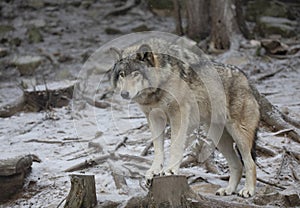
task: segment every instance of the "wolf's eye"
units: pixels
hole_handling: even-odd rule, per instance
[[[136,77],[140,75],[140,72],[136,71],[134,72],[133,73],[133,77]]]
[[[120,77],[123,78],[125,77],[125,72],[124,71],[120,71],[119,74]]]

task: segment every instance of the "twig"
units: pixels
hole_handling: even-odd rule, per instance
[[[266,79],[272,77],[278,73],[279,73],[285,69],[283,66],[282,68],[280,68],[272,72],[268,73],[267,73],[257,78],[258,81],[261,81]]]
[[[117,134],[117,136],[122,136],[120,135],[129,134],[127,133],[131,132],[135,130],[139,130],[146,126],[147,126],[147,124],[143,124],[135,128],[129,129],[122,133]]]
[[[143,119],[146,117],[144,116],[132,116],[128,117],[120,117],[120,119]]]
[[[125,5],[117,8],[107,13],[104,17],[105,18],[106,18],[113,15],[114,16],[121,15],[125,13],[137,5],[137,4],[135,0],[128,0]]]
[[[278,132],[270,133],[269,136],[275,136],[289,132],[295,130],[292,128],[288,128],[290,129],[285,129],[277,131]]]
[[[257,143],[256,146],[256,150],[259,151],[264,154],[272,157],[276,156],[277,154],[276,152],[268,148]]]
[[[112,158],[116,156],[112,153],[113,154],[108,154],[98,157],[94,159],[86,160],[83,162],[77,164],[65,170],[64,172],[71,172],[81,170],[86,168],[91,167],[97,164],[99,164],[105,162],[108,158]]]
[[[24,143],[29,143],[33,142],[40,143],[55,144],[63,144],[75,142],[75,141],[66,141],[52,140],[54,141],[48,140],[43,140],[35,139],[32,139],[24,141]],[[76,142],[89,142],[89,140],[77,140]]]
[[[60,203],[58,204],[57,208],[59,208],[66,199],[68,197],[64,197]]]
[[[124,137],[123,141],[118,144],[115,149],[115,151],[116,151],[123,146],[125,147],[126,146],[125,142],[126,143],[128,139],[128,137]]]
[[[142,156],[147,156],[149,149],[153,146],[153,142],[149,142],[142,152],[141,155]]]
[[[112,176],[115,183],[116,188],[119,189],[123,189],[127,187],[127,184],[125,178],[122,174],[118,173],[118,171],[115,167],[113,163],[108,160],[108,164],[109,164]]]
[[[65,170],[65,172],[71,172],[80,170],[97,165],[101,164],[102,163],[107,162],[108,159],[113,160],[120,160],[120,159],[125,161],[128,160],[134,160],[138,162],[144,162],[148,164],[151,164],[151,161],[148,160],[139,156],[124,154],[123,154],[110,153],[93,159],[86,160],[83,162],[81,162]]]
[[[286,188],[282,186],[276,184],[265,180],[260,178],[257,178],[257,182],[258,181],[265,184],[279,188],[283,190],[287,189]],[[222,176],[218,178],[222,179],[220,180],[224,180],[228,181],[230,177],[231,176]],[[241,176],[244,178],[245,178],[245,175]]]
[[[265,184],[279,188],[283,190],[287,189],[286,188],[282,186],[276,184],[265,180],[260,178],[257,178],[257,181],[261,182]]]
[[[24,143],[29,143],[33,142],[40,143],[55,144],[63,144],[68,142],[66,142],[55,140],[52,141],[48,140],[41,140],[35,139],[32,139],[24,141]]]
[[[199,181],[199,180],[203,181],[207,183],[209,183],[207,179],[206,179],[201,176],[197,177],[190,182],[189,181],[189,185],[190,185]]]
[[[286,156],[287,152],[285,150],[283,154],[282,153],[282,158],[280,166],[275,177],[277,180],[279,176],[282,171],[284,164],[286,160]]]

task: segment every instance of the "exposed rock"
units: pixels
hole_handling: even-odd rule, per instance
[[[43,59],[42,57],[38,56],[21,56],[23,57],[16,58],[13,62],[17,67],[21,75],[32,75],[38,66],[42,63]]]
[[[28,28],[27,31],[28,39],[30,43],[36,43],[41,42],[43,41],[43,37],[38,28],[34,26],[32,26]]]
[[[152,12],[159,16],[173,16],[174,7],[173,2],[173,0],[163,0],[165,1],[157,0],[147,0],[148,5]]]
[[[289,207],[293,207],[300,206],[300,193],[299,189],[293,188],[289,188],[285,190],[280,193],[281,194],[283,195],[284,203],[285,201],[285,206]]]
[[[162,10],[164,9],[173,10],[173,1],[171,0],[163,0],[165,1],[157,0],[147,0],[149,6],[153,9],[158,9]]]
[[[14,46],[18,46],[17,47],[21,45],[22,41],[19,37],[12,37],[14,38],[10,39],[9,43]]]
[[[108,26],[105,30],[106,33],[110,35],[118,34],[122,34],[121,30],[115,28],[109,27]]]
[[[145,24],[141,24],[143,25],[140,25],[136,27],[131,29],[132,32],[137,32],[150,31],[150,30]]]
[[[0,117],[9,117],[22,110],[24,106],[24,94],[22,90],[15,84],[9,83],[8,85],[4,83],[0,85]]]
[[[1,35],[14,30],[14,27],[10,25],[0,25],[0,35]]]
[[[26,0],[27,6],[35,9],[39,9],[45,6],[45,5],[44,1],[38,0]]]
[[[283,55],[287,53],[289,48],[286,44],[279,42],[281,41],[275,40],[266,39],[261,41],[261,46],[267,50],[265,51],[269,54],[272,54]]]
[[[264,17],[260,17],[257,23],[257,28],[261,35],[266,36],[274,34],[282,35],[280,36],[284,37],[291,37],[296,35],[296,29],[297,23],[296,21],[292,21],[285,18],[262,16]]]
[[[46,26],[46,21],[43,19],[34,19],[36,20],[32,20],[27,23],[30,25],[32,25],[38,28],[42,28]]]
[[[9,54],[7,53],[9,52],[7,48],[4,48],[0,47],[0,57],[3,57]]]
[[[255,22],[258,19],[262,16],[280,17],[284,18],[295,19],[294,15],[289,11],[291,11],[289,7],[285,4],[281,2],[277,1],[253,0],[255,1],[249,1],[246,8],[246,20]]]

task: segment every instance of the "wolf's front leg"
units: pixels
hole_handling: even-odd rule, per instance
[[[159,175],[163,167],[164,159],[164,140],[163,135],[164,137],[164,131],[167,121],[166,117],[163,111],[159,109],[153,109],[148,115],[148,121],[152,135],[153,144],[154,148],[154,160],[151,167],[146,173],[146,179],[147,185],[150,185],[153,177],[156,175]]]
[[[189,124],[189,122],[188,111],[184,112],[181,112],[181,115],[178,115],[174,116],[170,119],[171,129],[171,140],[170,155],[170,159],[167,168],[163,170],[161,174],[164,175],[169,175],[178,174],[180,165],[182,161],[185,148],[185,146],[187,135]]]

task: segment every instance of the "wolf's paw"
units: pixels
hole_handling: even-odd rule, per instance
[[[217,190],[216,195],[223,196],[228,196],[233,194],[234,192],[234,190],[233,190],[229,187],[225,188],[221,188]]]
[[[250,189],[246,187],[244,188],[243,189],[239,191],[238,195],[245,198],[248,198],[254,195],[255,191],[254,189]]]
[[[178,171],[173,169],[167,169],[169,168],[165,169],[160,172],[160,176],[165,176],[174,175],[178,174]]]
[[[149,187],[150,187],[152,183],[153,177],[161,175],[160,174],[160,169],[149,169],[146,173],[145,177],[146,179],[146,186]]]

